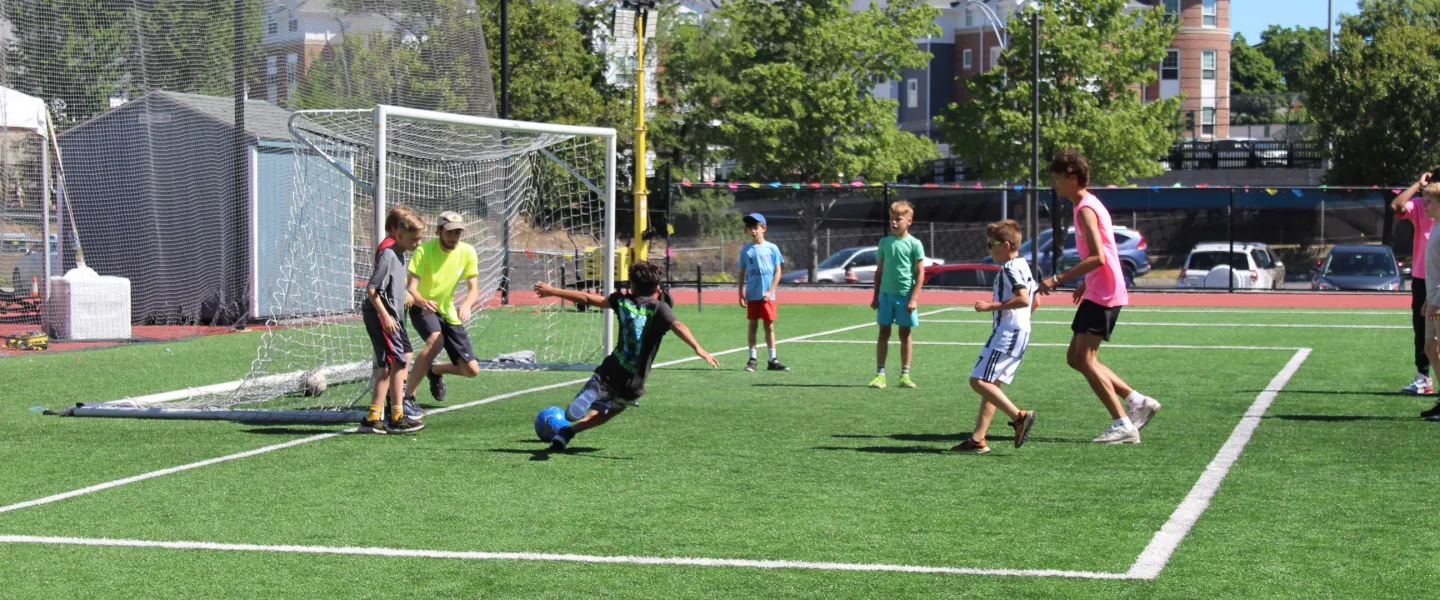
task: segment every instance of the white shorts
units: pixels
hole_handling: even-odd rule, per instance
[[[981,353],[971,374],[972,378],[992,383],[998,380],[1006,384],[1012,383],[1015,374],[1022,360],[1022,356],[1015,356],[996,350],[985,348]]]

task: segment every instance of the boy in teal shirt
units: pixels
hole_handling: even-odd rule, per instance
[[[901,348],[902,372],[899,383],[902,388],[916,388],[910,376],[912,349],[911,328],[918,326],[918,299],[923,283],[923,268],[925,257],[923,245],[918,239],[908,234],[908,229],[913,219],[913,207],[908,201],[897,201],[890,206],[890,223],[892,235],[880,240],[874,290],[871,307],[876,310],[879,329],[877,344],[877,375],[868,383],[871,388],[882,389],[886,387],[885,367],[892,326],[898,326]]]

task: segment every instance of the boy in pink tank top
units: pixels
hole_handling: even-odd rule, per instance
[[[1128,295],[1115,242],[1111,218],[1105,206],[1088,189],[1090,170],[1083,156],[1075,151],[1067,150],[1055,155],[1051,165],[1052,183],[1057,194],[1070,200],[1074,206],[1074,224],[1081,263],[1039,283],[1039,294],[1049,294],[1064,280],[1085,277],[1073,292],[1073,300],[1078,306],[1072,325],[1073,336],[1066,355],[1069,366],[1082,373],[1114,421],[1094,442],[1111,444],[1140,443],[1139,432],[1161,408],[1160,403],[1129,386],[1098,359],[1099,346],[1111,338],[1121,307],[1128,304]]]
[[[1426,321],[1421,314],[1426,302],[1427,289],[1425,257],[1427,246],[1435,220],[1428,216],[1421,190],[1431,183],[1432,173],[1427,172],[1422,174],[1417,182],[1406,189],[1392,201],[1391,206],[1398,219],[1411,221],[1414,229],[1412,249],[1412,322],[1414,337],[1414,364],[1418,372],[1411,383],[1401,390],[1401,393],[1419,395],[1434,393],[1434,385],[1429,373],[1431,365],[1425,349],[1426,341]]]

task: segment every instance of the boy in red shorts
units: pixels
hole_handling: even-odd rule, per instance
[[[781,276],[782,254],[777,245],[765,241],[764,236],[767,227],[765,217],[758,213],[750,213],[744,217],[744,223],[752,241],[741,250],[738,263],[739,303],[746,308],[749,321],[748,340],[750,355],[744,370],[755,371],[757,367],[756,340],[758,324],[763,320],[769,354],[767,371],[789,371],[790,369],[778,361],[774,325],[777,315],[775,300]]]

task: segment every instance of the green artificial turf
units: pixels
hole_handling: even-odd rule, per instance
[[[1416,417],[1431,401],[1393,393],[1410,379],[1409,314],[1393,312],[1131,310],[1101,356],[1123,379],[1166,404],[1137,447],[1092,445],[1109,420],[1081,377],[1064,365],[1068,326],[1072,308],[1050,306],[1038,312],[1033,344],[1008,394],[1040,416],[1028,445],[1013,450],[1003,416],[991,428],[991,455],[948,453],[970,430],[979,401],[966,382],[990,324],[968,309],[927,315],[915,334],[917,341],[973,344],[916,346],[913,390],[897,389],[899,347],[891,349],[891,390],[864,388],[874,371],[874,328],[865,327],[812,338],[779,347],[790,373],[743,372],[744,353],[721,355],[722,371],[691,361],[656,369],[640,407],[576,438],[567,454],[547,453],[532,431],[535,412],[571,400],[578,383],[428,417],[429,428],[415,436],[339,436],[0,514],[0,534],[249,544],[767,560],[1124,573],[1174,511],[1256,398],[1296,353],[1292,350],[1126,348],[1121,345],[1309,347],[1315,349],[1277,399],[1206,511],[1156,580],[1104,581],[1046,577],[318,555],[228,551],[0,544],[1,597],[721,597],[1412,598],[1432,596],[1437,583],[1436,446],[1440,425]],[[119,398],[235,379],[247,372],[259,335],[239,334],[101,350],[0,359],[0,376],[10,387],[0,406],[0,459],[9,466],[0,489],[1,506],[342,428],[46,417],[26,409]],[[473,380],[450,377],[450,405],[587,377],[584,373],[485,373]],[[874,317],[867,307],[783,306],[777,332],[782,339],[860,325]],[[744,346],[744,312],[736,305],[676,310],[712,353]],[[689,349],[672,336],[657,361],[686,358]],[[1211,324],[1175,328],[1141,323]],[[1401,328],[1327,328],[1327,324]]]

